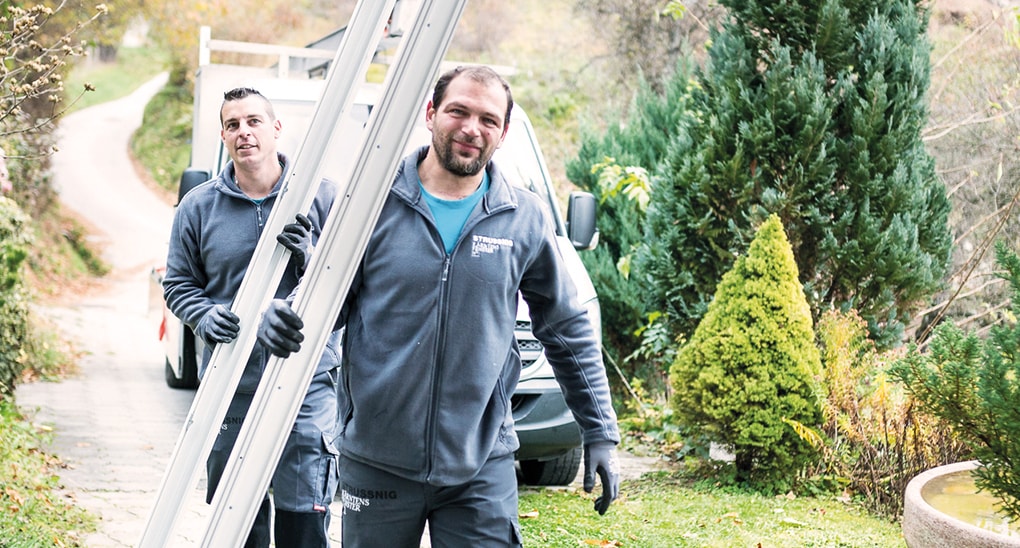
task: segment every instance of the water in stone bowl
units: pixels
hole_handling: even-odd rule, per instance
[[[996,533],[1012,537],[1020,537],[1020,523],[1011,522],[1009,518],[996,510],[996,497],[985,491],[979,491],[969,470],[960,470],[933,478],[922,487],[921,496],[930,505],[943,513],[965,522]]]

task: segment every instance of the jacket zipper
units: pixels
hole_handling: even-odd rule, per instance
[[[487,215],[473,216],[468,219],[459,236],[452,253],[447,254],[437,228],[427,215],[419,211],[426,219],[426,223],[430,228],[439,248],[444,254],[443,265],[440,280],[440,298],[437,308],[437,343],[435,359],[431,374],[431,400],[429,406],[429,414],[426,426],[426,460],[425,479],[426,483],[430,483],[434,472],[436,427],[438,420],[438,400],[440,392],[440,370],[445,351],[446,332],[448,311],[446,309],[449,298],[449,277],[453,254],[457,251],[462,244],[465,236]]]
[[[447,311],[449,273],[451,261],[451,255],[445,255],[440,281],[440,300],[437,307],[438,320],[436,354],[433,367],[431,373],[432,377],[430,385],[431,389],[428,421],[426,425],[426,468],[425,473],[426,483],[430,482],[434,470],[436,427],[438,420],[438,404],[441,391],[441,376],[440,372],[444,353]]]
[[[263,211],[262,202],[255,202],[256,210],[256,217],[257,227],[261,229],[263,225]]]

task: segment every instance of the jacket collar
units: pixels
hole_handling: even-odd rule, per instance
[[[219,175],[219,183],[221,187],[226,193],[247,199],[250,199],[239,187],[236,182],[235,172],[235,168],[233,160],[229,160]],[[279,163],[283,169],[279,179],[265,199],[275,198],[281,190],[284,180],[288,174],[289,164],[289,159],[285,154],[278,152],[277,154]]]
[[[400,164],[392,188],[392,192],[411,205],[416,206],[422,201],[422,194],[417,171],[418,166],[424,159],[428,151],[429,146],[422,146],[404,158]],[[490,160],[486,167],[490,179],[489,183],[490,187],[484,196],[482,202],[482,206],[487,215],[506,209],[515,209],[518,204],[515,190],[496,164]]]

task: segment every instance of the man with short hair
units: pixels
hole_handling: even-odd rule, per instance
[[[584,437],[586,491],[592,491],[597,473],[604,487],[595,508],[603,514],[618,493],[619,473],[615,447],[620,438],[597,337],[560,254],[549,215],[537,195],[511,185],[491,158],[505,137],[513,103],[508,83],[488,67],[460,67],[440,77],[424,116],[433,142],[407,156],[401,164],[335,327],[345,327],[341,391],[341,495],[344,507],[342,534],[345,547],[416,547],[427,522],[433,546],[521,546],[514,453],[519,447],[510,404],[522,367],[514,332],[519,291],[529,307],[535,336],[539,339]],[[285,299],[273,300],[259,327],[259,338],[272,353],[285,357],[300,348],[302,322]]]
[[[188,192],[178,205],[172,229],[163,290],[168,307],[207,345],[199,373],[203,376],[214,346],[235,339],[244,320],[229,310],[287,173],[288,158],[276,150],[282,127],[268,99],[252,88],[236,88],[225,93],[221,111],[221,139],[231,159],[219,175]],[[270,546],[270,525],[275,503],[275,546],[298,548],[327,547],[331,503],[337,487],[338,459],[334,443],[338,422],[337,393],[339,361],[338,334],[334,332],[320,360],[272,480],[272,502],[267,492],[244,546],[264,548]],[[267,350],[256,343],[234,395],[223,424],[207,462],[208,485],[206,501],[210,503],[270,355]],[[299,214],[295,222],[287,225],[277,240],[291,251],[290,261],[275,296],[287,296],[298,284],[336,194],[335,184],[324,180],[307,215]]]

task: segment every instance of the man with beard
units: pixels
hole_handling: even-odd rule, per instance
[[[619,474],[615,446],[620,441],[606,375],[594,330],[558,251],[552,221],[537,195],[511,185],[491,158],[506,136],[513,102],[508,83],[489,67],[458,67],[439,78],[424,116],[433,141],[403,159],[335,327],[345,327],[341,391],[341,495],[344,506],[342,534],[344,546],[416,547],[427,522],[433,546],[520,546],[514,452],[519,448],[509,401],[520,377],[521,363],[514,332],[519,291],[528,305],[534,328],[582,432],[585,452],[585,490],[592,491],[597,473],[603,485],[595,509],[603,514],[618,493]],[[260,322],[259,339],[272,353],[285,357],[300,348],[302,322],[284,299],[274,300]]]

